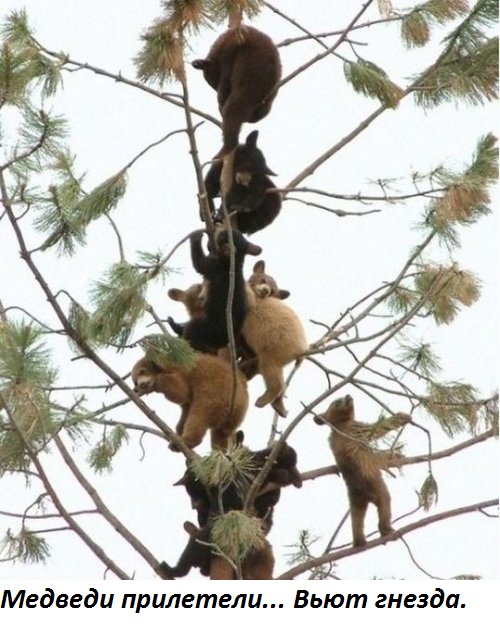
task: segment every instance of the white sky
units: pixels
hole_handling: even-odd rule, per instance
[[[420,236],[413,228],[424,206],[419,199],[405,205],[373,205],[383,212],[364,217],[341,217],[288,200],[274,224],[251,239],[262,247],[268,270],[291,295],[289,302],[303,319],[310,342],[323,334],[309,319],[330,323],[348,306],[397,273]],[[405,179],[414,171],[424,172],[441,163],[458,169],[469,161],[479,137],[493,130],[493,105],[481,108],[444,106],[424,113],[406,99],[397,110],[386,112],[302,185],[344,194],[381,193],[370,181],[396,176],[401,191],[411,191]],[[71,149],[77,154],[78,172],[86,172],[88,190],[116,172],[143,148],[171,130],[185,127],[181,110],[159,99],[85,71],[64,75],[64,90],[57,97],[53,110],[69,117]],[[378,102],[355,94],[344,79],[341,60],[329,56],[282,88],[269,116],[256,126],[246,124],[241,136],[258,127],[259,143],[282,186],[347,133],[378,106]],[[144,459],[138,438],[132,435],[128,447],[118,455],[112,475],[88,475],[114,513],[160,558],[174,564],[185,542],[182,522],[195,519],[184,492],[170,486],[184,470],[184,460],[157,437],[144,437]],[[3,0],[0,16],[25,6],[38,39],[49,49],[67,52],[73,58],[134,79],[133,58],[140,48],[138,36],[161,11],[157,0],[136,2],[73,0]],[[130,170],[127,194],[112,214],[121,229],[127,256],[133,262],[136,250],[167,250],[199,225],[194,174],[185,136],[179,134],[146,155]],[[414,338],[432,342],[441,358],[444,379],[470,381],[487,397],[497,386],[496,219],[492,214],[462,233],[462,248],[451,256],[462,268],[474,271],[483,281],[482,298],[447,327],[437,328],[429,321],[416,327]],[[449,520],[406,536],[419,565],[438,578],[468,573],[498,578],[498,523],[479,514]],[[296,542],[300,528],[322,538],[313,547],[318,556],[347,508],[344,483],[331,476],[283,490],[270,537],[277,558],[276,575],[286,571],[285,546]],[[498,492],[498,443],[492,440],[434,465],[440,496],[433,513],[495,497]],[[88,246],[72,258],[56,258],[52,252],[36,256],[40,268],[55,290],[65,287],[87,307],[89,286],[118,258],[116,240],[107,223],[99,220],[88,231]],[[427,48],[407,51],[401,45],[397,26],[387,24],[358,32],[361,55],[383,67],[394,81],[404,85],[414,73],[430,64],[438,52],[439,36]],[[103,566],[70,531],[47,534],[54,556],[45,566],[0,564],[0,578],[102,578]],[[19,258],[11,230],[5,219],[0,224],[0,253],[7,266],[0,269],[0,298],[5,306],[18,305],[55,324],[50,308]],[[336,573],[343,578],[422,578],[400,542],[340,561]],[[274,4],[313,32],[341,29],[353,16],[360,2],[319,0],[307,3],[291,0]],[[301,472],[333,463],[324,431],[306,417],[289,439],[298,452]],[[154,285],[148,297],[160,315],[183,319],[182,307],[165,299],[168,286],[186,287],[196,280],[185,244],[170,263],[179,270],[164,286]],[[87,519],[81,521],[119,564],[140,579],[154,576],[148,566],[99,521]],[[73,361],[62,337],[49,341],[61,370],[59,385],[103,383],[103,376],[86,361]],[[426,475],[425,466],[408,467],[389,483],[395,518],[416,507],[416,495]],[[326,388],[323,375],[306,360],[288,393],[289,420]],[[23,480],[8,477],[0,481],[0,511],[23,510],[39,493],[37,486],[25,492]],[[256,449],[266,446],[273,411],[251,406],[243,427],[249,447]],[[54,456],[46,464],[70,509],[88,508],[89,503]],[[188,70],[192,104],[217,117],[216,96],[198,72]],[[301,32],[266,9],[254,24],[278,42]],[[280,49],[285,76],[321,49],[309,42]],[[218,128],[205,122],[196,134],[202,161],[208,160],[220,146]],[[360,419],[374,422],[381,410],[376,403],[349,387]],[[157,394],[146,400],[169,425],[175,425],[179,409]],[[105,350],[102,356],[124,375],[140,355],[136,350],[117,356]],[[192,40],[187,60],[205,56],[216,33],[207,31]],[[458,443],[439,434],[437,424],[419,415],[418,420],[432,431],[434,451]],[[340,373],[351,372],[352,358],[337,351],[328,357],[328,364]],[[426,452],[424,435],[405,434],[408,455]],[[133,423],[147,423],[135,408],[122,408],[112,415]],[[335,200],[332,206],[355,212],[371,208]],[[449,261],[445,251],[433,246],[428,255],[440,263]],[[0,515],[0,535],[17,525],[13,519]],[[259,377],[250,384],[251,404],[263,389]],[[122,398],[118,388],[97,399],[109,403]],[[395,397],[388,402],[393,410],[405,410],[405,402]],[[376,513],[370,508],[366,529],[376,529]],[[349,526],[340,536],[340,543],[350,542]],[[146,319],[136,337],[151,332]],[[33,247],[41,238],[28,231]],[[352,59],[348,45],[338,51]],[[248,259],[245,272],[250,273],[254,260]],[[375,5],[366,15],[378,18]],[[78,455],[81,468],[87,450]],[[208,439],[198,450],[208,451]],[[164,90],[180,92],[175,84]]]

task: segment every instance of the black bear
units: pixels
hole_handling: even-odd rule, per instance
[[[239,133],[243,122],[257,122],[268,114],[278,90],[278,86],[281,75],[281,64],[277,47],[267,35],[250,26],[241,26],[228,29],[216,39],[205,59],[198,59],[191,62],[194,68],[202,70],[206,81],[216,90],[219,108],[223,122],[223,146],[217,156],[221,157],[232,151],[238,143]]]
[[[193,567],[199,568],[202,575],[209,576],[211,580],[232,580],[236,579],[234,567],[224,556],[213,553],[210,545],[212,541],[211,534],[211,527],[204,527],[200,529],[190,522],[185,522],[184,529],[190,536],[188,542],[175,567],[171,567],[165,562],[160,563],[158,572],[163,579],[173,579],[186,576]],[[242,560],[241,564],[242,578],[246,580],[263,580],[272,579],[274,563],[274,557],[270,543],[266,539],[260,549],[250,550]]]
[[[242,233],[252,234],[262,229],[272,223],[281,209],[281,196],[279,192],[270,190],[275,189],[275,185],[268,175],[275,175],[267,165],[265,157],[257,145],[258,131],[253,131],[247,137],[245,143],[237,146],[234,156],[231,184],[225,198],[226,211],[231,215],[231,224]],[[211,166],[205,178],[205,186],[211,211],[215,211],[213,199],[221,195],[221,187],[220,182],[223,166],[222,162],[216,162]],[[214,220],[221,219],[219,214]]]
[[[188,469],[176,485],[184,485],[198,516],[199,529],[191,523],[185,523],[184,528],[190,536],[189,540],[175,567],[171,567],[165,562],[161,562],[159,572],[162,577],[169,579],[185,576],[192,567],[198,567],[203,575],[208,576],[212,579],[234,579],[234,570],[227,560],[213,552],[210,546],[211,541],[211,531],[214,521],[223,513],[242,510],[244,506],[244,492],[232,481],[220,494],[217,487],[208,488]],[[281,495],[280,488],[292,484],[296,487],[302,487],[301,477],[297,467],[297,455],[294,449],[285,443],[281,447],[266,478],[254,502],[254,515],[261,520],[264,535],[271,530],[273,510]],[[242,561],[242,569],[243,579],[271,579],[274,560],[270,544],[266,541],[262,548],[249,553]],[[259,451],[250,451],[255,471],[255,479],[271,454],[272,447]],[[242,431],[237,434],[240,444],[243,439]]]
[[[281,495],[280,488],[290,485],[300,488],[302,484],[300,474],[297,468],[297,454],[292,447],[285,443],[281,447],[270,471],[267,475],[257,496],[254,501],[254,510],[257,517],[263,520],[265,533],[270,531],[272,524],[272,512]],[[212,516],[230,511],[243,509],[244,503],[244,495],[233,482],[224,489],[221,500],[216,487],[207,489],[203,483],[188,469],[183,476],[175,485],[184,485],[191,500],[192,507],[196,510],[200,527],[207,526]],[[267,448],[259,451],[250,451],[256,478],[270,455],[272,448]],[[240,430],[237,434],[241,443],[244,434]],[[222,501],[222,510],[219,508]]]
[[[208,282],[205,303],[205,316],[193,318],[181,326],[169,317],[168,322],[175,332],[182,335],[197,351],[213,353],[227,345],[229,340],[226,313],[226,307],[230,286],[230,235],[228,230],[219,231],[215,238],[215,252],[207,255],[203,252],[202,243],[203,230],[197,230],[190,235],[192,263],[195,269]],[[257,255],[261,253],[261,248],[251,243],[237,230],[232,230],[232,236],[234,247],[234,284],[231,314],[235,338],[240,331],[248,310],[245,282],[243,275],[243,262],[246,254]]]

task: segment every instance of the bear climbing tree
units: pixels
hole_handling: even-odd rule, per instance
[[[497,3],[492,0],[426,0],[412,7],[394,0],[299,3],[252,0],[145,0],[139,15],[126,6],[115,16],[105,2],[99,15],[89,17],[84,0],[76,0],[52,21],[35,0],[7,0],[2,19],[0,58],[0,528],[0,573],[7,579],[16,565],[23,574],[48,576],[162,579],[200,575],[214,579],[252,579],[493,576],[496,493],[494,442],[498,427],[491,264],[494,251],[491,190],[497,175],[496,140],[490,130],[497,87]],[[398,555],[390,558],[380,546],[389,543]]]

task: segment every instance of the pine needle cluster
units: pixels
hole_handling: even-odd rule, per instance
[[[372,62],[365,60],[359,60],[355,62],[348,61],[344,62],[344,73],[347,80],[352,86],[355,91],[369,97],[377,98],[386,108],[396,108],[403,94],[403,90],[393,82],[389,78],[386,72],[381,68]]]
[[[487,134],[479,140],[473,157],[469,166],[461,172],[454,172],[442,168],[434,172],[433,177],[436,183],[445,188],[444,194],[432,203],[426,211],[423,226],[434,230],[442,241],[449,246],[458,246],[459,242],[456,230],[457,227],[470,225],[489,212],[490,194],[490,188],[495,185],[498,177],[498,152],[495,135]]]
[[[419,492],[419,499],[420,505],[425,509],[423,510],[428,511],[438,502],[438,485],[436,481],[431,473],[429,473],[424,482]]]
[[[11,12],[6,19],[1,28],[0,67],[0,106],[4,103],[20,107],[27,106],[34,88],[41,87],[41,96],[45,97],[53,95],[61,83],[60,65],[41,53],[35,42],[29,27],[25,10]]]
[[[241,511],[232,510],[214,520],[211,530],[211,540],[220,551],[234,563],[241,562],[250,552],[260,550],[264,548],[266,541],[262,526],[262,522],[259,518],[250,516]]]
[[[144,45],[134,59],[138,78],[142,81],[162,85],[166,82],[174,80],[184,82],[185,77],[184,54],[186,46],[186,38],[189,33],[195,33],[211,22],[219,23],[227,20],[231,23],[239,24],[243,16],[253,17],[259,13],[264,3],[263,0],[164,0],[162,4],[164,9],[164,15],[157,19],[153,23],[141,36]]]
[[[160,366],[174,364],[188,368],[192,366],[196,363],[197,355],[196,351],[192,349],[188,342],[182,338],[175,337],[167,334],[158,335],[146,336],[140,341],[140,345],[148,359]]]
[[[128,442],[129,436],[124,426],[121,424],[113,427],[111,433],[105,433],[103,437],[90,452],[88,458],[89,465],[94,469],[96,473],[111,472],[112,468],[112,460],[122,446],[124,442]]]
[[[426,377],[431,378],[440,373],[442,369],[439,359],[432,349],[430,344],[421,342],[419,343],[400,343],[400,349],[399,360],[413,371],[417,372]]]
[[[59,423],[49,400],[48,391],[57,376],[52,366],[50,353],[44,344],[41,330],[32,324],[9,322],[4,322],[0,335],[0,473],[20,469],[26,469],[30,462],[30,452],[36,453],[50,441],[51,435],[57,431]]]
[[[422,399],[421,403],[430,415],[439,422],[444,431],[451,437],[463,431],[476,432],[479,420],[478,415],[481,406],[475,388],[469,384],[458,382],[440,383],[430,382],[427,396]]]
[[[208,488],[217,487],[223,490],[233,482],[243,497],[255,476],[256,470],[252,456],[249,450],[243,446],[229,448],[227,452],[218,450],[213,451],[208,455],[196,459],[190,463],[190,469],[196,477]]]
[[[24,564],[29,563],[44,563],[50,555],[49,547],[45,539],[24,527],[17,535],[13,535],[9,529],[0,544],[0,553],[5,556],[7,560],[17,560]]]
[[[476,105],[496,99],[498,92],[498,37],[488,37],[488,32],[495,25],[498,18],[498,5],[496,0],[478,0],[471,12],[444,40],[445,48],[438,60],[424,72],[415,85],[415,98],[417,104],[428,108],[452,101],[458,102],[463,101],[472,105]]]
[[[469,9],[469,3],[465,0],[430,0],[416,6],[408,13],[401,17],[401,36],[404,43],[407,47],[414,47],[424,46],[429,40],[433,26],[439,25],[443,25],[468,13]]]
[[[452,322],[460,310],[461,306],[470,306],[480,298],[480,283],[475,275],[471,271],[460,270],[456,264],[448,266],[423,265],[422,271],[415,277],[415,288],[421,298],[424,298],[424,308],[434,319],[437,324],[448,324]]]

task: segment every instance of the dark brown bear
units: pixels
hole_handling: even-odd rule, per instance
[[[382,477],[381,470],[387,467],[387,459],[368,447],[362,433],[368,432],[372,427],[355,421],[353,399],[348,395],[332,402],[326,412],[313,418],[317,424],[329,423],[332,430],[329,440],[338,467],[345,481],[349,498],[354,546],[365,546],[366,540],[364,533],[364,520],[368,504],[372,503],[377,506],[379,521],[379,530],[382,536],[394,531],[391,525],[391,498],[387,487]],[[410,416],[403,413],[399,413],[395,415],[402,424],[411,420]]]
[[[194,68],[202,70],[206,81],[216,90],[219,108],[223,122],[223,146],[218,154],[219,158],[229,153],[238,143],[239,133],[243,122],[257,122],[268,114],[278,90],[278,86],[281,75],[281,64],[277,47],[267,35],[252,27],[242,26],[228,29],[216,39],[205,59],[197,59],[192,62]]]
[[[197,567],[203,575],[208,576],[212,579],[234,579],[234,570],[225,558],[213,554],[209,545],[211,541],[211,527],[213,522],[220,514],[235,510],[242,510],[244,506],[244,495],[234,483],[230,483],[219,496],[216,488],[206,488],[195,476],[189,468],[175,485],[184,485],[191,500],[192,507],[197,511],[199,528],[188,522],[183,525],[189,534],[190,538],[175,567],[171,567],[165,562],[161,563],[159,572],[162,577],[169,579],[186,576],[192,567]],[[281,495],[280,488],[292,484],[296,487],[302,487],[300,474],[297,469],[297,455],[294,449],[285,443],[281,448],[254,502],[254,512],[256,517],[261,519],[265,535],[271,530],[273,510]],[[242,571],[243,579],[272,579],[274,559],[270,544],[266,541],[265,545],[262,549],[249,553],[242,563]],[[272,447],[259,451],[251,452],[256,473],[255,479],[271,453]],[[243,441],[243,432],[238,433],[239,443]]]
[[[285,443],[281,447],[279,452],[274,461],[271,469],[267,475],[254,502],[255,515],[264,521],[264,529],[266,534],[271,530],[273,508],[278,503],[281,493],[280,488],[290,485],[300,488],[302,484],[300,474],[297,468],[297,454],[292,447]],[[222,510],[219,509],[219,500],[217,488],[207,490],[201,481],[188,469],[176,485],[184,485],[191,500],[192,507],[196,510],[200,527],[206,526],[212,516],[234,510],[242,510],[244,505],[244,496],[232,482],[222,493]],[[272,447],[257,451],[251,451],[256,478],[271,453]],[[242,442],[243,432],[239,431],[237,435]]]
[[[269,176],[274,174],[267,165],[265,157],[257,145],[258,131],[253,131],[247,137],[245,143],[237,146],[232,167],[232,178],[225,199],[226,210],[230,215],[232,225],[244,234],[252,234],[266,227],[274,221],[281,209],[281,196],[279,192],[268,191],[277,188]],[[205,186],[211,211],[215,213],[213,198],[221,196],[221,177],[223,170],[223,162],[216,162],[211,166],[205,178]],[[219,215],[214,216],[216,221],[223,220]]]

